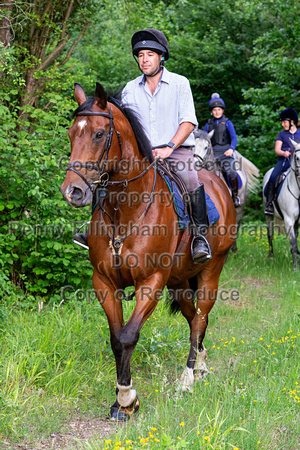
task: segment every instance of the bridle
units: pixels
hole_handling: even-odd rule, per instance
[[[98,111],[93,111],[89,110],[85,111],[81,111],[76,114],[76,116],[100,116],[104,117],[109,118],[109,129],[103,150],[96,164],[92,163],[80,163],[80,169],[83,168],[90,170],[97,170],[99,174],[99,180],[95,182],[91,183],[75,168],[78,167],[78,162],[74,163],[68,163],[67,166],[66,171],[72,171],[78,175],[86,184],[90,189],[93,194],[97,186],[94,186],[100,183],[101,178],[105,173],[104,171],[107,163],[108,157],[108,153],[110,149],[114,130],[117,134],[121,155],[122,158],[122,146],[120,133],[117,130],[114,122],[114,118],[110,107],[109,109],[109,113]],[[104,158],[104,159],[102,164],[100,168],[100,161]]]
[[[111,145],[114,129],[117,135],[122,158],[122,150],[121,135],[117,130],[113,119],[114,118],[110,107],[109,113],[98,111],[81,111],[76,114],[76,116],[99,116],[106,117],[110,119],[109,129],[105,144],[102,152],[96,165],[93,163],[80,163],[80,168],[85,168],[91,170],[97,170],[99,174],[99,179],[91,183],[76,169],[77,163],[67,163],[66,171],[72,171],[78,175],[87,185],[93,194],[98,185],[103,188],[109,185],[118,185],[122,184],[126,188],[129,182],[137,180],[140,178],[152,168],[156,171],[157,160],[156,162],[155,160],[138,175],[130,179],[117,181],[109,181],[109,173],[104,171],[107,163],[108,155]],[[100,168],[100,162],[104,156],[104,160]],[[154,186],[152,190],[154,192]]]
[[[300,171],[300,165],[296,164],[296,153],[300,152],[300,149],[296,149],[298,150],[294,150],[293,159],[294,159],[295,167],[291,166],[291,171],[294,173],[296,182],[298,187],[299,193],[300,191],[300,185],[299,181]],[[289,191],[296,200],[300,201],[300,195],[299,198],[296,197],[291,190],[289,185],[287,182],[287,187]]]
[[[296,164],[296,160],[295,162],[295,167],[297,168],[293,169],[292,167],[292,169],[294,172],[297,178],[298,176],[299,178],[300,172],[300,164]],[[296,153],[300,152],[300,149],[296,149],[298,150],[294,150],[294,161],[296,158],[295,159]]]

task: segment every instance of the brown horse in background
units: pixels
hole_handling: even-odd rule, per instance
[[[71,146],[71,156],[68,164],[66,177],[61,187],[61,191],[68,204],[75,207],[87,206],[92,203],[93,193],[100,191],[88,230],[89,257],[94,268],[93,277],[93,286],[106,314],[110,330],[112,349],[115,357],[117,374],[117,400],[111,408],[111,419],[126,420],[139,408],[139,400],[132,386],[130,363],[142,326],[155,308],[166,285],[172,296],[172,305],[180,309],[190,328],[190,349],[185,370],[181,378],[181,388],[186,391],[193,384],[195,375],[202,374],[206,369],[205,361],[207,354],[203,341],[208,321],[208,315],[217,298],[219,278],[228,252],[235,239],[235,210],[228,189],[218,176],[204,170],[199,172],[206,191],[215,204],[220,214],[219,222],[209,227],[207,237],[212,253],[212,258],[204,264],[194,264],[191,257],[191,236],[178,228],[178,220],[167,184],[161,174],[161,165],[153,159],[151,147],[135,115],[129,110],[125,111],[113,100],[109,102],[102,86],[97,82],[95,96],[89,99],[80,85],[75,83],[75,98],[79,106],[75,112],[75,121],[69,131]],[[122,301],[125,297],[124,289],[128,286],[134,286],[136,302],[134,310],[125,325],[123,318]]]

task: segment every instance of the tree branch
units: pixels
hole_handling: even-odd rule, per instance
[[[85,34],[87,29],[90,24],[90,22],[86,22],[79,36],[76,40],[71,46],[67,53],[66,57],[63,60],[58,66],[58,67],[62,67],[69,59],[74,49],[78,44],[81,40]]]
[[[49,67],[59,54],[64,48],[67,43],[69,37],[68,35],[65,39],[58,43],[58,44],[56,47],[47,57],[37,69],[38,70],[45,70]]]
[[[72,12],[73,7],[74,3],[72,0],[69,3],[65,16],[62,29],[61,36],[63,38],[65,36],[67,24],[68,21]]]

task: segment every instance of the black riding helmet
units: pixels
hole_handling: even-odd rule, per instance
[[[138,56],[139,51],[145,49],[153,50],[157,53],[164,55],[164,60],[169,60],[169,49],[168,42],[165,36],[161,31],[152,28],[148,28],[137,32],[132,36],[131,42],[132,46],[132,51],[134,56]]]
[[[295,109],[288,107],[280,112],[279,116],[279,120],[281,121],[286,120],[290,121],[293,120],[295,125],[297,126],[298,120],[298,115]]]

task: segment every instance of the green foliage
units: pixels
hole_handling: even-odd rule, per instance
[[[11,17],[13,39],[9,47],[1,49],[0,92],[0,144],[1,148],[0,183],[0,253],[1,283],[0,294],[6,301],[19,302],[25,292],[28,296],[27,308],[37,297],[57,302],[60,288],[69,283],[76,289],[89,283],[91,271],[86,252],[72,246],[71,237],[76,225],[89,219],[90,211],[74,211],[64,203],[58,190],[64,178],[63,168],[68,160],[69,148],[67,130],[75,104],[73,100],[73,82],[80,82],[89,94],[94,90],[95,82],[100,81],[108,90],[117,91],[140,73],[131,53],[131,36],[136,30],[148,27],[160,28],[166,35],[170,45],[170,59],[166,64],[167,68],[189,78],[194,96],[199,126],[203,126],[208,118],[208,102],[212,92],[218,91],[226,103],[226,115],[233,121],[238,133],[238,150],[259,167],[263,173],[275,163],[274,140],[281,127],[277,120],[279,111],[289,105],[300,111],[299,46],[300,27],[299,22],[300,5],[298,1],[267,0],[263,2],[235,0],[227,2],[198,0],[154,1],[92,0],[76,3],[69,18],[65,21],[68,2],[38,0],[34,3],[26,3],[22,12],[14,2]],[[261,213],[261,196],[254,196],[248,203],[246,219],[259,217]],[[61,43],[61,52],[54,53]]]
[[[195,382],[192,391],[183,395],[178,390],[178,381],[185,366],[190,345],[188,324],[182,315],[170,316],[163,301],[159,302],[155,310],[143,327],[131,364],[132,381],[141,401],[140,412],[126,424],[116,426],[105,419],[115,399],[116,373],[113,353],[110,346],[109,327],[102,307],[94,302],[74,302],[56,307],[45,306],[39,313],[37,308],[9,311],[4,305],[0,309],[0,441],[13,450],[18,446],[38,448],[40,444],[51,447],[51,437],[55,434],[66,447],[76,447],[84,449],[107,450],[148,448],[152,450],[177,448],[216,449],[296,449],[299,442],[300,424],[299,420],[300,390],[299,384],[300,292],[292,267],[288,238],[276,234],[274,259],[269,258],[265,224],[252,223],[240,229],[239,254],[229,255],[220,279],[220,289],[239,291],[239,298],[217,301],[209,315],[209,323],[204,343],[208,353],[208,376]],[[125,322],[130,316],[135,303],[124,302]],[[76,435],[76,429],[85,430],[85,435]]]
[[[270,0],[262,5],[265,12],[274,25],[268,29],[263,31],[254,43],[254,50],[251,61],[259,70],[263,69],[269,76],[260,86],[243,88],[243,92],[245,103],[241,105],[241,109],[246,118],[245,122],[249,135],[242,143],[243,148],[248,149],[250,155],[252,147],[257,156],[257,165],[266,172],[276,161],[274,150],[275,137],[282,127],[278,120],[280,111],[286,107],[292,107],[300,112],[300,77],[298,68],[300,63],[300,41],[299,37],[300,27],[299,21],[293,19],[300,14],[300,3],[292,1],[288,6],[280,0]]]
[[[15,288],[20,288],[28,293],[58,301],[61,287],[68,283],[76,287],[86,286],[90,283],[91,267],[86,254],[74,247],[71,240],[72,234],[81,222],[88,219],[89,211],[74,211],[68,208],[59,191],[59,187],[64,178],[66,162],[68,161],[69,147],[67,136],[67,129],[70,124],[69,117],[76,103],[63,94],[65,89],[61,83],[60,91],[50,90],[45,92],[41,104],[45,107],[40,109],[27,106],[26,111],[31,119],[25,121],[17,115],[18,110],[15,99],[16,89],[6,87],[0,94],[2,99],[0,125],[1,164],[0,169],[1,188],[0,205],[1,214],[0,227],[0,259],[3,271],[0,292],[1,297],[14,303],[20,296],[20,289],[12,290],[11,282]],[[53,86],[60,84],[57,79]]]

